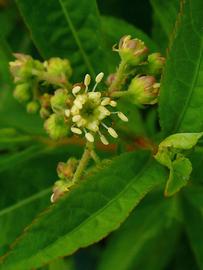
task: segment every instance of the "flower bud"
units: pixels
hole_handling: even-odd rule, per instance
[[[59,178],[64,179],[72,179],[73,176],[78,164],[78,162],[75,158],[70,158],[66,163],[62,162],[59,162],[57,167],[57,171]]]
[[[31,96],[31,91],[29,83],[24,83],[17,85],[13,93],[14,97],[20,102],[25,102],[30,100]]]
[[[33,113],[33,114],[37,112],[39,110],[39,106],[40,107],[38,102],[36,101],[32,101],[28,103],[26,107],[27,112],[29,113]]]
[[[155,82],[157,81],[155,79],[153,76],[144,76],[140,77],[136,77],[132,80],[130,84],[127,92],[126,95],[130,100],[132,103],[137,104],[144,104],[142,105],[149,104],[154,104],[157,102],[157,98],[159,93],[159,88],[160,84]]]
[[[47,68],[47,72],[49,76],[53,77],[58,78],[59,81],[57,82],[66,82],[69,77],[70,79],[71,73],[72,75],[72,70],[70,64],[70,63],[67,59],[63,59],[56,57],[54,58],[52,58],[45,62],[45,67]]]
[[[50,101],[51,103],[51,107],[52,109],[55,113],[60,112],[65,110],[66,108],[67,102],[66,104],[68,97],[68,93],[66,89],[59,89],[55,91],[54,96],[52,96]]]
[[[61,115],[52,114],[45,122],[44,127],[47,132],[52,139],[55,140],[59,139],[66,136],[68,134],[69,128],[67,124],[65,123],[64,119],[65,118]]]
[[[161,74],[163,67],[165,63],[165,58],[159,53],[153,53],[148,56],[148,61],[147,74],[156,75],[157,75]]]
[[[117,50],[122,60],[127,64],[133,66],[135,66],[139,64],[146,59],[147,55],[148,49],[142,41],[138,39],[131,39],[131,36],[129,35],[121,38],[119,43],[119,47]]]
[[[111,74],[107,77],[106,84],[109,86],[113,83],[116,77],[116,73],[113,73]]]
[[[44,68],[41,62],[37,60],[33,60],[33,59],[31,56],[22,54],[14,54],[14,55],[16,58],[16,60],[12,62],[8,63],[10,64],[10,70],[12,75],[13,75],[15,83],[16,82],[24,82],[32,78],[33,76],[33,70],[42,71]]]
[[[40,114],[41,118],[45,119],[49,117],[52,111],[51,109],[51,105],[50,100],[52,96],[50,94],[47,93],[43,94],[40,98],[40,105],[41,103]]]
[[[60,180],[56,181],[53,188],[53,192],[51,198],[51,202],[54,203],[60,199],[66,192],[68,192],[70,187],[74,185],[74,183],[70,181],[69,181]]]

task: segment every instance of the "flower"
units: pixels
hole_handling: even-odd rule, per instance
[[[95,80],[95,84],[92,89],[89,89],[91,78],[89,74],[86,75],[84,81],[85,89],[82,89],[82,87],[78,86],[73,87],[72,92],[75,98],[72,107],[69,109],[65,110],[65,114],[72,122],[71,131],[76,134],[85,134],[86,139],[90,142],[94,142],[96,134],[98,135],[103,144],[108,144],[108,141],[101,131],[102,129],[106,129],[107,131],[112,137],[117,138],[118,136],[115,130],[111,127],[107,126],[103,121],[111,116],[111,115],[116,114],[120,119],[124,121],[128,121],[127,117],[123,113],[119,112],[112,112],[111,109],[112,107],[116,107],[117,103],[108,96],[102,96],[101,92],[96,91],[97,86],[101,81],[104,75],[101,71],[96,77]]]
[[[155,78],[152,76],[142,76],[140,77],[136,77],[132,80],[126,93],[126,96],[127,98],[128,96],[132,103],[139,105],[155,104],[157,101],[159,93],[160,83],[157,83]]]
[[[113,50],[118,52],[121,58],[126,64],[130,65],[135,66],[139,64],[146,59],[148,51],[148,49],[145,45],[144,42],[138,39],[132,39],[130,35],[126,35],[128,36],[123,36],[120,40],[117,50],[114,45]]]

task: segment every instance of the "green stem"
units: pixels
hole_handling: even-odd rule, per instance
[[[73,183],[75,183],[79,181],[84,171],[84,170],[88,164],[89,161],[91,157],[91,154],[93,146],[92,143],[88,142],[87,141],[86,146],[84,152],[77,168],[75,173],[73,177]]]
[[[126,75],[126,63],[123,61],[121,61],[115,76],[115,79],[110,86],[108,91],[111,93],[115,91],[119,91],[120,90],[123,83],[125,79]]]
[[[91,156],[93,160],[94,160],[96,164],[100,163],[100,158],[99,157],[93,149],[91,152]]]

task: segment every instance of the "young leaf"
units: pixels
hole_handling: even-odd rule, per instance
[[[194,251],[197,261],[200,270],[202,270],[203,268],[203,236],[202,232],[203,226],[203,190],[202,186],[196,186],[189,189],[185,192],[187,200],[183,200],[183,205],[186,229],[188,234],[192,249]]]
[[[202,78],[203,66],[203,44],[202,40],[203,36],[203,22],[202,18],[203,2],[202,0],[189,0],[184,2],[177,24],[176,31],[174,34],[174,38],[168,57],[163,78],[162,77],[160,96],[160,120],[163,131],[166,136],[172,133],[181,132],[199,132],[203,130],[202,111],[203,113],[203,82]]]
[[[36,0],[34,5],[30,6],[30,2],[26,0],[16,0],[19,8],[31,32],[34,42],[44,58],[55,57],[69,58],[74,69],[74,78],[81,79],[81,76],[88,72],[94,76],[95,74],[104,70],[105,69],[104,60],[104,54],[102,48],[102,38],[100,26],[100,19],[98,13],[96,2],[95,0],[91,0],[87,2],[83,0],[76,1],[72,0],[67,1],[63,0],[49,0],[51,1]]]
[[[125,220],[129,213],[148,192],[154,187],[163,183],[165,176],[165,172],[160,165],[153,161],[149,152],[143,151],[124,154],[114,159],[108,167],[102,169],[87,179],[78,187],[74,189],[66,196],[37,219],[25,232],[13,248],[7,255],[2,262],[0,269],[9,270],[13,269],[17,270],[28,269],[40,266],[58,257],[71,254],[79,248],[87,246],[99,240],[118,227],[121,222]]]
[[[170,172],[169,178],[166,185],[164,193],[165,193],[165,196],[171,196],[178,192],[181,188],[185,186],[190,178],[190,175],[192,171],[192,165],[189,159],[184,157],[181,157],[172,162]]]
[[[132,270],[136,269],[153,270],[162,270],[167,264],[172,254],[178,238],[180,228],[177,203],[175,199],[167,199],[163,200],[163,195],[154,194],[152,198],[150,197],[133,212],[122,226],[115,233],[110,240],[105,249],[98,270],[107,270],[111,269],[122,270]],[[160,256],[157,258],[157,253]]]

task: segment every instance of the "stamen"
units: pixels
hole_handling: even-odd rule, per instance
[[[113,128],[109,127],[107,130],[110,135],[115,138],[118,138],[118,134],[116,132]]]
[[[68,109],[67,108],[64,112],[65,116],[68,117],[70,116],[70,110]]]
[[[88,90],[88,87],[91,81],[91,78],[89,74],[87,74],[85,75],[84,84],[86,88],[85,87],[85,92],[89,91]]]
[[[110,98],[108,97],[106,97],[102,100],[101,105],[104,106],[105,106],[109,104],[110,102]]]
[[[74,104],[80,109],[82,109],[83,106],[81,102],[77,99],[75,99]]]
[[[96,82],[93,88],[92,92],[94,92],[95,91],[97,86],[101,81],[103,79],[104,73],[102,72],[100,73],[96,76],[95,81]]]
[[[117,106],[117,102],[112,100],[111,102],[110,100],[110,106],[115,107]]]
[[[79,128],[73,127],[71,127],[71,131],[76,134],[82,134],[82,132]]]
[[[108,145],[109,143],[105,136],[103,134],[102,135],[100,131],[98,131],[100,138],[101,142],[105,145]]]
[[[90,142],[94,142],[94,138],[92,134],[88,132],[86,133],[85,134],[86,139]]]
[[[105,73],[101,72],[96,76],[95,80],[97,84],[100,83],[104,76],[104,74]]]
[[[81,120],[81,116],[80,115],[76,115],[72,117],[72,121],[75,122],[77,122]]]
[[[79,86],[75,86],[72,90],[73,95],[75,96],[81,89],[81,87]]]
[[[128,122],[128,120],[127,116],[122,113],[123,112],[118,112],[117,114],[120,119],[125,122]]]

